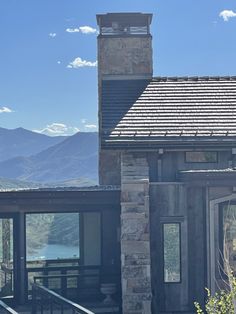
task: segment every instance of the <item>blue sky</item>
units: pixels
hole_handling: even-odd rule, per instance
[[[0,0],[0,127],[11,128],[22,127],[53,135],[64,134],[71,134],[79,130],[84,131],[96,131],[97,119],[97,93],[96,40],[96,14],[111,12],[142,12],[154,14],[152,26],[154,57],[154,76],[211,75],[236,75],[236,0],[100,0],[96,1],[70,0]]]

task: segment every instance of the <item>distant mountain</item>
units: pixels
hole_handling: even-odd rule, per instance
[[[10,190],[29,189],[37,188],[41,188],[44,186],[40,183],[28,182],[17,180],[4,178],[0,178],[0,191]]]
[[[0,162],[0,177],[26,181],[45,183],[53,183],[55,186],[55,182],[69,180],[75,180],[81,178],[85,181],[93,180],[93,182],[97,182],[98,162],[98,133],[84,133],[80,132],[63,140],[56,144],[32,156],[28,157],[22,156],[13,158]]]
[[[0,128],[0,161],[8,160],[8,159],[20,156],[27,157],[38,153],[46,149],[63,141],[68,137],[64,136],[60,136],[52,137],[41,134],[27,130],[23,128],[11,129]]]

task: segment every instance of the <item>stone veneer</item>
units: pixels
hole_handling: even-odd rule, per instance
[[[152,40],[151,36],[147,36],[125,37],[118,37],[102,36],[98,37],[98,58],[99,76],[106,75],[147,75],[151,78],[153,69],[152,64]]]
[[[149,170],[145,154],[133,153],[123,153],[121,161],[121,261],[123,314],[147,314],[151,313],[151,275],[150,242],[149,219]]]

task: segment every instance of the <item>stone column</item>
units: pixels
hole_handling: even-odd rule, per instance
[[[122,290],[123,314],[151,314],[151,274],[150,269],[151,265],[150,250],[149,212],[149,170],[145,154],[134,153],[130,154],[122,153],[121,170],[121,248]]]

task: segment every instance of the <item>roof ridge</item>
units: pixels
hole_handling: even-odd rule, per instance
[[[236,76],[158,76],[157,77],[153,77],[153,81],[232,81],[236,80]]]

